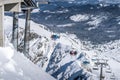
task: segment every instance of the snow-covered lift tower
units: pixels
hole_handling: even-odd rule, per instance
[[[26,19],[25,26],[24,39],[23,52],[26,57],[30,58],[29,53],[29,43],[30,37],[29,39],[30,35],[30,16],[31,10],[37,7],[35,2],[32,0],[24,0],[24,3],[23,1],[21,8],[22,6],[22,9],[25,14]]]
[[[15,47],[16,50],[18,50],[18,17],[19,13],[17,12],[13,12],[13,25],[12,38],[11,42],[12,42],[14,47]],[[36,3],[31,0],[23,0],[23,2],[21,4],[20,8],[22,8],[22,10],[26,10],[27,12],[28,8],[30,8],[28,9],[35,8],[36,7]],[[25,37],[27,35],[25,31]],[[25,16],[28,17],[28,15]],[[26,26],[25,29],[26,31]],[[27,23],[27,25],[28,25],[28,24]],[[25,40],[25,39],[24,38],[24,40]]]
[[[13,25],[12,38],[11,42],[12,42],[14,47],[15,47],[16,50],[18,50],[18,19],[19,13],[17,12],[13,12]],[[24,0],[21,4],[20,9],[21,7],[23,11],[23,8],[27,10],[28,8],[29,6],[29,8],[32,7],[30,8],[35,7],[36,7],[36,5],[33,1],[32,3],[32,0]],[[26,16],[27,16],[27,15],[26,14]]]
[[[36,5],[40,3],[41,1],[42,3],[40,4],[45,4],[46,2],[47,1],[41,0],[24,0],[24,2],[22,4],[22,10],[25,12],[26,16],[25,28],[24,41],[23,52],[26,57],[30,58],[29,53],[29,43],[30,37],[29,39],[30,35],[30,14],[32,10],[33,9],[39,7]],[[44,3],[44,2],[45,2],[45,3]]]
[[[4,23],[3,25],[4,21],[4,11],[13,12],[20,12],[21,10],[21,6],[20,8],[21,4],[21,2],[24,0],[0,0],[0,47],[6,46],[5,45],[5,44],[4,40],[5,42],[4,37]]]

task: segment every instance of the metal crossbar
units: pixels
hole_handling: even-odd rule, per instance
[[[37,7],[36,3],[34,2],[36,1],[30,0],[24,0],[24,4],[28,7]]]

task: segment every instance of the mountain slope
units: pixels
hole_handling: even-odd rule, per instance
[[[109,80],[112,74],[114,74],[118,80],[120,75],[118,72],[120,68],[117,67],[115,70],[115,66],[111,65],[114,63],[114,65],[119,65],[119,38],[118,34],[115,37],[111,35],[116,35],[114,34],[119,32],[119,23],[118,25],[119,19],[118,14],[114,15],[115,16],[110,16],[110,19],[111,23],[105,25],[109,25],[107,27],[103,26],[104,27],[100,27],[101,23],[103,23],[102,21],[107,19],[109,18],[105,16],[107,15],[108,17],[111,13],[104,15],[104,12],[99,15],[101,16],[95,15],[91,16],[94,11],[91,11],[91,15],[82,14],[82,13],[79,14],[75,12],[69,16],[67,15],[66,17],[65,13],[69,14],[69,10],[67,10],[62,7],[56,6],[61,9],[57,11],[46,10],[40,13],[38,12],[32,13],[34,14],[38,14],[33,17],[33,20],[37,22],[37,21],[39,22],[37,23],[31,21],[30,51],[31,61],[36,64],[44,70],[46,71],[54,77],[61,80],[67,79],[71,80],[76,79],[76,80],[83,76],[84,79],[88,79],[92,78],[92,80],[99,80],[99,76],[100,66],[98,71],[95,71],[91,68],[95,67],[94,65],[94,61],[92,61],[93,58],[97,58],[96,60],[100,58],[105,59],[103,58],[108,58],[108,62],[110,67],[113,71],[109,74],[108,75],[105,71],[106,76],[106,80]],[[76,33],[85,33],[79,36],[89,38],[97,42],[97,41],[102,42],[102,41],[107,39],[106,36],[114,37],[115,38],[111,38],[116,40],[111,40],[103,44],[94,44],[93,46],[92,42],[85,40],[77,38]],[[22,24],[26,21],[24,19],[20,19],[20,24],[19,31],[20,29],[19,36],[20,34],[19,41],[19,46],[21,52],[22,50],[23,41],[24,31],[24,24]],[[96,8],[96,6],[88,7],[92,5],[84,5],[87,7],[81,6],[85,9],[90,8],[90,9],[94,8],[95,11],[97,9],[98,13],[100,9],[102,9],[103,12],[105,8],[109,13],[109,6],[106,8],[101,7],[103,8]],[[9,25],[6,29],[6,33],[10,40],[11,37],[10,31],[10,29]],[[78,25],[82,23],[82,22],[88,25],[91,25],[88,27],[80,26],[76,28],[75,29],[74,25]],[[57,32],[55,33],[54,33],[45,27],[44,24],[45,25],[46,25]],[[6,16],[6,21],[11,22],[8,24],[12,23],[11,17]],[[109,24],[111,25],[112,21],[116,21],[114,27],[110,27]],[[71,55],[70,52],[73,51],[77,51],[77,55]],[[52,39],[52,35],[56,35],[60,37],[56,39]],[[63,21],[65,17],[66,19],[64,24],[59,23],[59,21]],[[104,34],[102,33],[104,32],[98,32],[104,29],[105,33],[109,33],[108,35]],[[68,18],[71,23],[72,21],[72,24],[66,24]],[[118,6],[114,6],[112,7],[116,9],[114,10],[119,10]],[[58,33],[62,31],[60,30],[63,30],[67,33]],[[73,10],[76,10],[74,6],[73,8],[69,7]],[[67,32],[66,28],[72,30]],[[74,34],[70,34],[71,31],[75,32]],[[116,30],[116,26],[118,28],[116,32],[114,33],[114,31]],[[38,23],[43,23],[42,22],[42,20],[44,25],[43,25],[39,24]],[[99,36],[99,33],[103,35],[105,36]],[[87,22],[85,21],[89,18],[91,19],[87,21]],[[57,31],[59,27],[60,31]],[[95,36],[91,34],[95,34],[97,36]],[[87,61],[87,65],[85,64]],[[64,14],[61,16],[59,15]],[[113,19],[111,18],[116,17]],[[83,10],[83,11],[87,12],[84,10]],[[49,23],[51,24],[46,24]],[[88,36],[91,35],[93,36]]]
[[[30,53],[29,53],[31,57],[30,60],[34,63],[48,72],[56,78],[61,80],[66,78],[68,79],[73,73],[77,73],[77,72],[81,71],[83,72],[78,74],[78,75],[80,74],[85,76],[89,76],[87,69],[88,68],[83,68],[85,69],[84,71],[82,66],[81,68],[82,61],[87,60],[86,56],[80,52],[78,52],[80,51],[76,48],[79,47],[80,42],[76,40],[76,42],[72,40],[72,38],[74,38],[77,36],[73,35],[68,35],[71,36],[71,39],[65,34],[59,34],[51,32],[48,30],[46,30],[44,26],[37,24],[31,21],[31,30],[30,49]],[[20,48],[21,46],[20,51],[22,51],[21,43],[22,45],[23,43],[23,34],[24,24],[20,24],[19,31],[20,31],[19,36],[20,34],[19,40],[20,46],[19,46]],[[6,36],[10,39],[11,37],[10,30],[11,30],[9,26],[11,25],[11,19],[13,18],[6,16],[6,21],[10,22],[6,26],[6,34],[10,34]],[[73,50],[77,51],[78,55],[73,55],[73,60],[71,55],[70,57],[70,51]],[[55,40],[53,39],[51,39],[51,35],[53,35],[54,34],[58,35],[61,37]],[[72,71],[67,71],[70,69],[64,69],[63,71],[62,66],[68,68],[70,67],[72,68],[77,67]],[[51,70],[55,69],[55,71],[61,71],[60,73],[56,74],[56,72],[52,72],[51,71]],[[20,19],[20,23],[24,23],[24,19]],[[83,55],[83,59],[79,60],[79,56],[80,58],[82,54]],[[61,76],[60,76],[61,72],[62,72],[66,73],[64,74]],[[55,66],[57,66],[61,65],[61,67],[57,68],[58,67],[54,68]],[[54,66],[52,67],[50,69],[50,66]],[[58,61],[57,60],[57,59],[61,59]],[[51,60],[53,60],[52,62],[51,64]],[[76,77],[75,75],[74,79]],[[60,49],[58,48],[61,47]],[[58,62],[60,62],[61,60],[61,63]],[[59,77],[57,77],[58,75]],[[62,63],[63,62],[65,63]],[[59,64],[56,64],[57,63]],[[57,65],[54,65],[55,64]],[[68,72],[70,73],[67,73]],[[63,77],[64,76],[66,77]]]

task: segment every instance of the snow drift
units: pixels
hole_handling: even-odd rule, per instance
[[[15,52],[12,48],[8,47],[2,48],[0,46],[0,80],[55,80],[55,79],[43,71],[38,67],[31,62],[26,58],[25,58],[23,54]]]

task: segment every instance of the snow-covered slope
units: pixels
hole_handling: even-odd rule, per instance
[[[82,68],[84,67],[84,63],[82,67],[82,62],[86,60],[90,61],[85,57],[84,53],[81,53],[77,51],[77,55],[70,55],[70,51],[72,50],[70,46],[66,45],[61,44],[63,43],[58,43],[55,48],[53,53],[52,54],[51,59],[50,57],[50,61],[46,70],[46,71],[56,78],[60,80],[62,80],[70,78],[70,79],[73,78],[73,79],[79,75],[83,75],[85,77],[82,79],[88,79],[86,78],[90,76],[90,74],[86,73],[88,72],[83,69],[87,69],[90,70],[90,66],[86,67],[88,68]],[[76,74],[76,76],[71,76],[74,75],[75,75]],[[80,72],[79,74],[76,73]]]
[[[5,19],[5,31],[6,37],[5,41],[6,39],[5,43],[6,41],[6,46],[7,46],[9,47],[1,48],[0,49],[0,80],[56,80],[48,74],[39,67],[31,62],[31,61],[24,56],[23,53],[16,52],[14,49],[15,48],[11,48],[11,44],[8,42],[11,41],[12,27],[12,17],[10,17],[6,16]],[[20,33],[19,34],[20,39],[19,37],[19,42],[21,45],[23,37],[24,36],[23,34],[24,32],[22,31],[24,27],[24,23],[25,23],[24,19],[21,19],[20,22],[21,22],[20,25],[21,27],[19,29]],[[46,30],[42,30],[42,32],[41,32],[38,31],[42,28],[39,29],[39,26],[37,30],[37,28],[32,28],[35,29],[35,32],[39,32],[40,33],[36,33],[39,35],[40,34],[44,36],[48,36],[50,35],[46,35]],[[38,24],[35,24],[32,22],[31,21],[32,25],[36,26]],[[8,37],[9,41],[7,39]],[[49,34],[48,32],[47,34]],[[35,38],[35,35],[34,36]],[[34,43],[34,40],[33,41]]]
[[[46,73],[37,66],[35,65],[31,62],[21,53],[19,53],[14,50],[10,47],[6,47],[2,48],[0,46],[0,80],[56,80],[48,74]]]
[[[81,75],[85,77],[83,78],[88,78],[90,75],[90,66],[84,67],[83,62],[87,60],[90,61],[87,56],[83,53],[82,53],[80,44],[79,40],[75,40],[73,39],[77,37],[74,35],[67,34],[63,33],[59,34],[58,33],[54,33],[45,28],[46,27],[35,23],[32,20],[31,23],[31,27],[30,49],[30,53],[29,53],[31,57],[30,60],[34,63],[38,65],[38,66],[42,68],[56,78],[62,80],[66,78],[66,79],[70,78],[70,79],[74,78],[73,79],[79,75]],[[24,25],[23,23],[25,22],[24,19],[20,19],[19,24],[20,22],[19,33],[19,43],[20,43],[19,47],[20,49],[18,50],[22,51],[21,43],[22,45],[23,43],[23,33]],[[11,17],[6,16],[5,19],[8,23],[9,22],[6,26],[6,34],[9,39],[11,39],[11,30],[9,26],[12,26]],[[51,35],[53,35],[54,34],[60,36],[60,38],[56,39],[57,40],[51,39]],[[77,55],[70,55],[70,51],[77,51]],[[65,73],[63,74],[61,76],[61,73]],[[79,47],[80,49],[77,48]],[[74,70],[71,70],[72,69]],[[57,73],[58,72],[60,73]],[[75,75],[76,74],[78,75]]]

